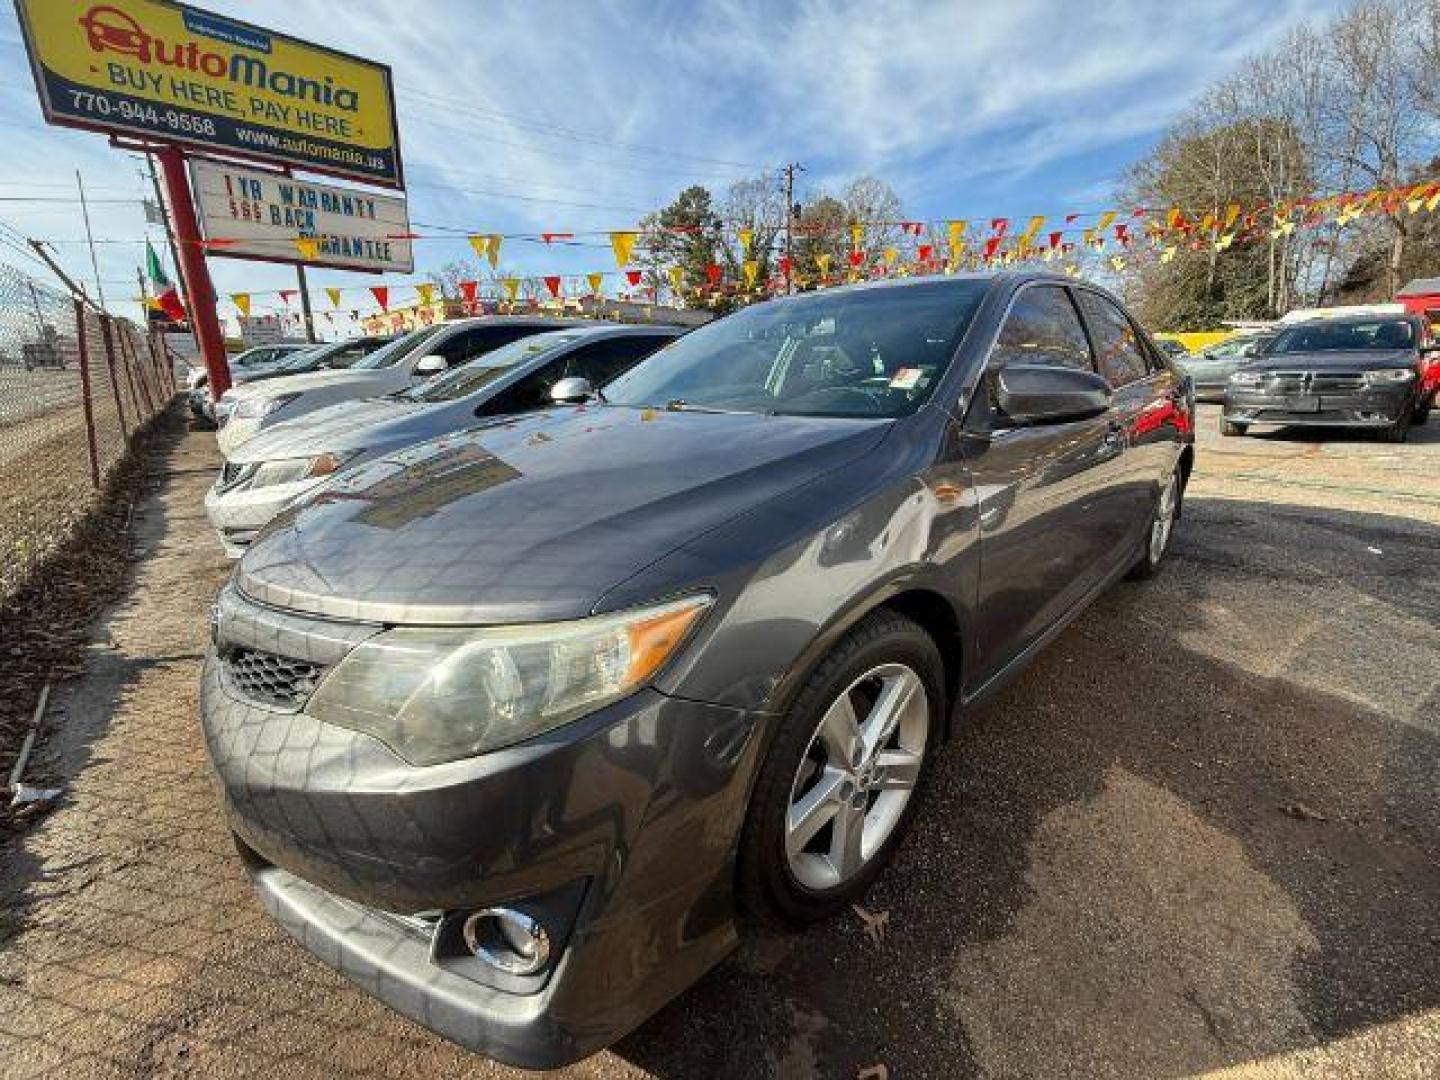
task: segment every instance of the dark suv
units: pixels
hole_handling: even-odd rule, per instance
[[[1321,318],[1297,322],[1284,327],[1247,365],[1231,375],[1225,390],[1222,435],[1244,435],[1253,424],[1378,428],[1389,442],[1403,442],[1413,421],[1424,422],[1429,402],[1421,398],[1422,375],[1436,347],[1430,340],[1428,325],[1417,316],[1396,314]]]
[[[309,949],[397,1009],[462,1044],[526,1067],[553,1067],[613,1042],[714,965],[737,941],[737,912],[792,924],[827,917],[863,895],[903,837],[921,774],[940,742],[1117,577],[1153,575],[1166,553],[1194,456],[1189,386],[1109,294],[1087,284],[1036,274],[915,278],[757,303],[678,339],[587,399],[457,433],[367,462],[279,518],[247,551],[217,602],[202,688],[203,727],[242,856],[268,909]]]

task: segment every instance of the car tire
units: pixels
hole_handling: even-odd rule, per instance
[[[1410,415],[1403,415],[1389,426],[1381,430],[1381,438],[1383,442],[1395,444],[1403,443],[1407,440],[1410,424]]]
[[[1222,419],[1221,425],[1220,429],[1222,436],[1245,436],[1249,428],[1247,424],[1234,422]]]
[[[914,813],[921,778],[942,732],[946,706],[943,662],[934,640],[919,624],[896,612],[881,608],[853,627],[816,667],[778,724],[752,794],[737,859],[737,892],[742,908],[760,922],[794,927],[827,918],[860,899],[891,858]],[[888,723],[880,706],[889,694],[891,703],[902,701]],[[838,748],[849,745],[851,761],[840,762]]]
[[[1417,405],[1414,411],[1412,421],[1413,425],[1424,425],[1428,420],[1434,403],[1433,398],[1421,405]]]
[[[1151,519],[1146,534],[1144,549],[1140,558],[1133,566],[1128,575],[1132,580],[1148,580],[1155,577],[1168,551],[1176,522],[1180,517],[1183,498],[1183,485],[1180,472],[1176,469],[1165,481],[1156,497]]]

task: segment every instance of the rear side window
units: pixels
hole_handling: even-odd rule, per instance
[[[520,325],[501,325],[476,327],[457,334],[431,351],[444,356],[449,367],[454,367],[487,354],[504,345],[539,332],[546,328]]]
[[[565,375],[585,378],[594,386],[601,387],[623,374],[640,361],[672,339],[656,335],[614,336],[578,349],[569,356]]]
[[[1099,371],[1112,388],[1122,387],[1145,377],[1148,372],[1145,354],[1136,330],[1124,313],[1109,299],[1097,293],[1083,289],[1078,291],[1078,301],[1093,337]]]
[[[1057,286],[1035,286],[1023,290],[1016,298],[998,337],[990,358],[990,367],[996,369],[1013,364],[1039,364],[1061,366],[1089,371],[1093,370],[1090,347],[1075,307],[1065,290]]]

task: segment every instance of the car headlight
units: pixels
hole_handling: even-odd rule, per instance
[[[642,687],[678,649],[713,601],[700,595],[649,607],[561,623],[475,628],[402,627],[381,633],[353,649],[323,681],[305,711],[317,719],[376,737],[412,765],[432,765],[493,751],[553,729],[622,698]]]
[[[347,461],[360,451],[352,451],[346,454],[325,453],[312,457],[266,461],[256,468],[248,486],[252,489],[295,482],[304,479],[318,478],[330,475],[343,467]]]
[[[241,399],[235,407],[233,414],[234,418],[257,419],[272,414],[300,396],[299,391],[270,397],[249,397]]]
[[[1397,383],[1406,381],[1414,376],[1415,372],[1411,368],[1401,368],[1379,369],[1362,372],[1365,383]]]
[[[1260,373],[1254,372],[1239,371],[1232,374],[1229,381],[1233,384],[1244,386],[1251,386],[1260,385],[1263,381],[1264,376]]]

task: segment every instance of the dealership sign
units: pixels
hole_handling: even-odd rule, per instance
[[[410,273],[414,268],[406,202],[403,197],[388,196],[299,180],[287,176],[198,159],[191,162],[191,184],[200,228],[210,254],[295,262],[344,269]]]
[[[404,187],[389,67],[167,0],[111,0],[90,4],[56,0],[15,0],[44,113],[50,123],[134,135],[291,165],[397,188]]]

